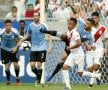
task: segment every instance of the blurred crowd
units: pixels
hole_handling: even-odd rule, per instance
[[[60,20],[67,19],[71,17],[75,17],[73,16],[77,15],[84,19],[84,20],[88,17],[90,17],[92,12],[99,11],[103,11],[104,16],[107,17],[108,15],[108,3],[107,5],[108,1],[106,0],[107,1],[101,0],[49,0],[48,4],[47,13],[47,18],[53,18],[58,20],[58,19]]]
[[[108,0],[45,0],[45,13],[47,20],[51,20],[64,21],[69,19],[70,17],[79,16],[83,19],[85,20],[88,17],[90,17],[92,12],[97,11],[102,11],[102,15],[103,14],[105,18],[108,18]],[[39,12],[40,10],[40,0],[13,0],[13,7],[12,5],[10,12],[7,13],[6,16],[2,17],[5,19],[11,19],[13,22],[13,20],[20,21],[21,19],[32,20],[33,20],[33,13],[35,12]],[[8,1],[12,1],[12,0],[8,0]]]

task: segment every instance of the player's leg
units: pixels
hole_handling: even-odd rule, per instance
[[[71,90],[70,80],[69,75],[69,71],[70,67],[73,67],[74,63],[74,55],[71,53],[70,53],[66,60],[65,61],[65,62],[62,69],[63,79],[66,86],[67,89],[68,87],[68,90]]]
[[[18,64],[18,60],[17,53],[11,53],[9,56],[12,63],[13,61],[14,67],[16,78],[16,84],[18,85],[22,84],[20,82],[19,75],[20,69]]]
[[[93,71],[91,71],[95,74],[98,74],[99,73],[100,63],[101,65],[100,59],[102,59],[103,55],[103,49],[99,49],[101,50],[94,50],[96,51],[92,54],[94,54],[93,67]],[[93,85],[94,80],[96,79],[98,85],[100,85],[101,81],[100,83],[100,78],[90,78],[90,82],[89,86],[92,87]],[[92,57],[92,56],[91,55],[91,57]]]
[[[38,71],[36,65],[36,61],[37,55],[36,51],[31,51],[30,54],[30,62],[31,70],[37,77],[38,75]],[[37,81],[37,78],[36,79]]]
[[[52,36],[56,36],[61,38],[61,40],[65,42],[68,47],[68,43],[69,44],[66,33],[62,33],[57,31],[41,31],[41,32],[52,35]]]
[[[10,85],[11,81],[10,83],[10,70],[9,65],[10,67],[9,63],[9,59],[8,54],[10,54],[6,51],[2,49],[1,50],[1,54],[2,64],[6,65],[5,66],[6,80],[7,78],[6,85]]]
[[[22,84],[20,82],[19,75],[20,69],[18,63],[19,62],[14,62],[15,73],[16,77],[16,84],[18,85]]]
[[[52,31],[47,30],[49,31],[44,31],[40,30],[42,33],[51,34],[49,35],[61,37],[62,33],[57,31],[52,30]]]
[[[99,50],[101,51],[97,53],[99,55],[95,55],[93,68],[93,73],[97,73],[95,74],[99,73],[99,69],[100,69],[101,62],[103,55],[103,50]],[[100,83],[100,78],[96,78],[97,84],[100,85],[101,81]]]
[[[5,67],[6,79],[7,79],[6,84],[6,85],[10,85],[11,84],[10,79],[10,70],[9,66],[10,66],[8,62],[7,64],[6,62]]]
[[[37,74],[38,72],[37,79],[37,84],[40,84],[41,79],[42,75],[42,62],[38,61],[37,62]]]
[[[100,78],[101,74],[96,74],[88,71],[84,71],[83,69],[84,65],[84,56],[80,56],[80,54],[78,59],[77,57],[79,56],[76,56],[76,58],[75,62],[78,66],[78,74],[81,76],[85,76],[93,78]]]
[[[93,73],[93,65],[94,61],[93,56],[94,58],[94,53],[91,51],[87,51],[86,56],[86,62],[88,71]],[[94,82],[95,78],[90,78],[89,83],[89,87],[92,87]]]
[[[81,76],[86,76],[90,77],[97,78],[101,76],[101,74],[95,74],[88,71],[84,71],[83,69],[84,65],[84,56],[81,55],[80,57],[80,54],[78,54],[75,58],[75,62],[78,66],[78,74]],[[79,57],[78,58],[78,56],[79,56]]]
[[[54,72],[50,75],[52,76],[48,76],[46,81],[49,82],[56,74],[57,73],[60,71],[64,63],[64,62],[66,59],[68,55],[65,51],[64,52],[61,58],[62,61],[59,62],[54,70]]]
[[[41,79],[42,75],[42,63],[45,62],[46,56],[46,51],[37,51],[37,61],[36,59],[37,65],[37,70],[38,76],[37,74],[38,83],[40,84]]]

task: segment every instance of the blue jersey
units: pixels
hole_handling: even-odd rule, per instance
[[[35,22],[31,23],[28,27],[27,34],[28,35],[30,36],[31,44],[31,51],[42,51],[47,49],[47,46],[45,38],[45,34],[40,31],[40,29],[46,31],[48,29],[46,25],[42,23],[41,23],[38,25],[34,24],[36,23]]]
[[[85,31],[85,27],[84,29],[85,25],[84,27],[84,22],[79,19],[78,20],[78,24],[77,29],[80,35],[82,43],[87,42],[92,46],[93,46],[93,37],[91,33],[92,32]]]
[[[20,36],[18,32],[19,31],[14,28],[11,28],[11,32],[7,34],[5,31],[5,28],[0,31],[1,43],[1,48],[6,51],[10,51],[11,52],[16,45],[17,42],[15,41],[20,38]]]
[[[78,23],[77,30],[79,32],[81,39],[82,44],[83,43],[86,42],[92,46],[93,46],[94,42],[93,41],[93,37],[91,33],[92,32],[85,31],[85,30],[84,26],[85,28],[84,23],[81,19],[78,19]],[[85,45],[82,45],[84,51],[85,53],[86,49]]]

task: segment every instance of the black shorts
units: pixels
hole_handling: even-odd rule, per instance
[[[45,62],[46,56],[46,51],[31,51],[30,56],[30,62],[34,61],[35,62],[39,61],[40,62]]]
[[[13,62],[18,62],[18,60],[17,53],[13,53],[9,51],[4,51],[6,50],[1,49],[1,56],[2,64],[6,64],[10,62],[10,61]]]

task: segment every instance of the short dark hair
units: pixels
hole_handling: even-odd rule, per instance
[[[73,21],[76,25],[77,23],[77,19],[75,18],[70,18],[69,21]]]
[[[3,22],[6,24],[7,23],[11,23],[13,22],[9,19],[7,19]]]
[[[20,23],[24,23],[25,25],[25,20],[20,20]]]
[[[99,17],[99,13],[98,12],[94,12],[93,11],[92,16],[96,16]]]
[[[87,21],[91,22],[92,26],[93,24],[94,26],[95,22],[92,18],[87,18]]]
[[[17,9],[17,7],[16,6],[12,6],[12,9],[15,9],[13,8]]]

